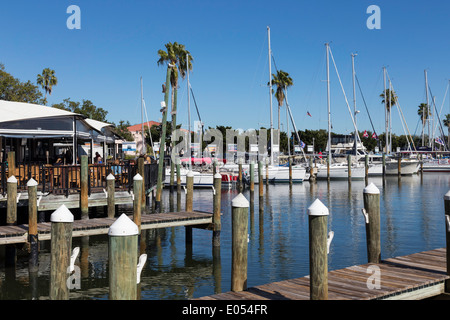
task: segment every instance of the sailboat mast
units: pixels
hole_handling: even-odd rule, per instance
[[[388,79],[389,83],[389,95],[388,99],[389,107],[389,153],[393,152],[392,151],[392,134],[391,130],[392,130],[391,116],[392,106],[392,88],[391,81],[392,80]]]
[[[423,121],[423,125],[425,128],[425,121],[427,121],[428,123],[428,146],[430,146],[430,129],[428,115],[429,115],[429,100],[428,89],[428,85],[427,70],[424,70],[425,79],[426,95],[426,103],[427,105],[426,110],[424,110],[422,111],[423,115],[422,114]]]
[[[142,132],[142,155],[145,155],[146,153],[145,139],[144,122],[144,118],[143,99],[143,84],[142,77],[140,77],[141,93],[141,114]]]
[[[358,133],[356,127],[357,122],[356,119],[357,112],[356,107],[356,99],[355,80],[355,72],[354,57],[358,54],[352,54],[354,53],[351,54],[352,60],[352,67],[353,95],[354,115],[355,128],[354,139],[354,153],[356,157],[357,155],[357,149]]]
[[[190,96],[189,89],[190,91],[189,76],[189,55],[187,52],[186,57],[187,85],[187,92],[188,112],[188,154],[189,158],[188,161],[189,165],[189,169],[192,170],[192,164],[191,157],[192,153],[191,146],[191,128],[190,109]]]
[[[326,64],[327,72],[326,70],[327,76],[327,96],[328,118],[328,147],[327,168],[327,176],[329,180],[330,178],[331,155],[331,120],[330,99],[330,84],[329,63],[329,43],[326,43]]]
[[[384,87],[384,92],[385,112],[385,151],[388,155],[389,153],[388,126],[388,110],[387,103],[386,84],[386,69],[387,68],[383,67],[383,71]]]
[[[271,60],[272,52],[271,54],[270,34],[270,28],[271,27],[267,26],[268,36],[268,49],[269,69],[269,87],[270,107],[270,137],[271,135],[270,142],[271,149],[270,156],[270,164],[273,165],[273,123],[272,102],[272,81]]]

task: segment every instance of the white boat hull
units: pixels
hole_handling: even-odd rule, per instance
[[[370,163],[368,172],[369,176],[382,176],[383,174],[383,168],[382,164],[371,164]]]
[[[450,172],[450,164],[448,159],[439,159],[441,160],[436,160],[423,163],[423,172]]]
[[[337,164],[339,165],[330,165],[330,180],[346,179],[350,178],[349,177],[348,168],[347,164],[343,165]],[[351,179],[365,179],[365,167],[363,166],[351,167]],[[328,179],[328,171],[326,165],[321,165],[323,166],[318,167],[316,178],[321,180]]]
[[[410,175],[415,174],[419,171],[420,164],[418,160],[402,160],[401,163],[401,175]],[[392,161],[386,161],[386,175],[398,175],[398,161],[394,160],[390,160]]]
[[[273,167],[269,166],[268,175],[268,179],[270,183],[290,183],[289,176],[289,167]],[[302,182],[308,178],[309,178],[305,168],[301,166],[292,166],[292,183],[298,183]],[[258,178],[257,169],[255,175],[255,183],[259,183]],[[266,179],[266,169],[263,172],[263,176],[264,182]]]
[[[212,173],[206,173],[193,171],[194,177],[194,187],[212,187],[213,185],[214,180],[213,175]],[[183,168],[183,169],[180,170],[180,181],[182,186],[186,186],[186,174],[190,171]],[[165,186],[170,186],[170,168],[166,168],[166,173],[165,180],[164,182]],[[176,174],[175,172],[174,181],[174,185],[175,187],[177,183],[176,180]]]
[[[289,183],[289,167],[273,166],[268,165],[268,179],[270,183]],[[292,167],[292,183],[300,183],[308,179],[309,179],[309,173],[307,173],[306,168],[300,165],[296,165]],[[219,169],[221,174],[225,174],[229,173],[238,174],[238,165],[227,165]],[[243,164],[242,167],[247,180],[250,181],[249,164]],[[259,166],[255,165],[254,177],[255,185],[259,183],[258,171],[258,167]],[[262,171],[263,179],[264,183],[267,175],[265,165]]]

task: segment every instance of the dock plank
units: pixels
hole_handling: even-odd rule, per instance
[[[328,300],[363,300],[386,299],[422,299],[430,296],[430,292],[441,292],[444,281],[450,279],[446,272],[446,248],[440,248],[427,251],[386,259],[377,264],[365,264],[329,271],[328,276]],[[232,295],[228,292],[198,298],[198,300],[220,300],[235,299],[238,295],[244,300],[256,296],[260,299],[281,300],[309,300],[309,289],[310,281],[309,276],[292,279],[256,286]],[[368,285],[372,273],[369,269],[372,265],[380,268],[380,288],[374,288]]]
[[[145,214],[141,216],[141,229],[162,228],[174,226],[193,225],[202,225],[206,223],[212,223],[212,213],[198,212],[193,212],[158,213],[154,214]],[[73,223],[73,237],[89,235],[98,235],[106,233],[117,218],[92,218],[94,219],[76,220]],[[0,245],[14,243],[23,243],[27,241],[28,224],[14,226],[0,226]],[[38,232],[38,238],[41,240],[49,240],[51,236],[51,222],[43,222],[38,224],[37,228]],[[130,219],[132,219],[132,215],[129,215]]]

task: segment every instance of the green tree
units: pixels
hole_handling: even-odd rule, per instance
[[[185,47],[185,46],[176,42],[172,43],[170,42],[165,45],[167,51],[161,50],[163,49],[158,50],[159,58],[157,62],[158,65],[162,65],[166,64],[173,69],[172,70],[170,79],[172,91],[171,92],[172,123],[172,127],[176,129],[176,118],[177,100],[177,96],[179,76],[184,79],[186,75],[187,69],[192,70],[192,63],[193,59],[189,51]]]
[[[42,74],[38,74],[37,77],[37,84],[41,86],[44,89],[45,93],[44,99],[46,105],[47,102],[47,92],[50,96],[51,95],[53,86],[57,85],[58,81],[55,75],[55,71],[49,68],[45,68],[42,72]]]
[[[386,93],[387,105],[386,103],[387,111],[390,113],[392,107],[393,107],[397,104],[397,100],[398,98],[394,90],[387,89],[381,93],[380,96],[382,99],[381,103],[384,104],[385,104],[385,95]],[[390,100],[390,105],[389,102],[389,98]]]
[[[450,149],[450,114],[446,114],[445,119],[443,119],[443,123],[445,127],[446,126],[448,130],[447,144]]]
[[[429,109],[428,104],[424,103],[421,103],[418,108],[418,115],[419,115],[422,122],[423,123],[428,120],[428,119],[431,114]]]
[[[10,101],[31,103],[38,104],[43,104],[42,94],[39,90],[38,86],[35,85],[28,80],[27,82],[22,82],[17,78],[16,78],[9,73],[5,71],[5,66],[0,63],[0,100]]]
[[[276,86],[277,87],[276,92],[274,89],[273,91],[276,98],[278,102],[278,130],[280,130],[280,110],[283,105],[283,104],[285,97],[284,90],[293,85],[293,80],[289,75],[288,73],[282,70],[278,70],[276,75],[272,73],[272,84]]]
[[[58,104],[53,104],[52,107],[61,109],[75,113],[81,114],[91,119],[104,122],[107,122],[106,117],[109,112],[100,107],[95,106],[92,101],[83,99],[81,103],[72,101],[68,98],[63,100],[63,102]]]
[[[127,119],[126,123],[124,120],[120,120],[118,125],[114,124],[114,128],[113,131],[115,133],[126,140],[127,141],[134,141],[134,138],[130,131],[128,129],[131,125]]]

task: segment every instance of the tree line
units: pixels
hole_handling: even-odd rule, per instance
[[[55,71],[49,68],[43,69],[42,73],[38,74],[36,78],[36,85],[29,80],[25,82],[22,81],[6,71],[4,64],[0,63],[0,100],[22,102],[43,105],[47,105],[47,95],[51,95],[53,91],[53,87],[57,86],[58,82]],[[121,120],[118,125],[108,121],[107,118],[108,111],[101,107],[96,106],[90,99],[82,99],[82,101],[73,101],[69,98],[65,98],[62,102],[53,104],[52,103],[51,107],[60,109],[80,114],[94,120],[110,123],[115,126],[115,132],[127,140],[132,141],[133,137],[127,129],[130,125],[129,121]],[[45,92],[43,93],[39,90],[41,89]]]
[[[0,100],[23,102],[45,105],[47,104],[47,95],[51,95],[58,82],[55,71],[49,68],[43,69],[42,73],[37,75],[35,84],[30,81],[23,82],[6,71],[4,65],[0,63]],[[166,124],[166,143],[170,144],[171,135],[174,128],[178,128],[182,125],[176,123],[177,103],[177,93],[179,85],[179,76],[184,79],[188,70],[192,70],[193,57],[183,44],[169,42],[165,46],[165,50],[159,50],[157,65],[167,65],[172,71],[170,77],[170,89],[163,85],[163,91],[171,89],[171,121]],[[120,120],[118,124],[107,121],[108,110],[97,106],[90,100],[73,101],[68,97],[61,102],[52,104],[51,107],[57,108],[84,115],[88,118],[114,124],[116,133],[129,141],[135,140],[127,128],[131,125],[128,120]],[[277,89],[272,91],[278,103],[278,116],[286,98],[284,93],[287,88],[293,86],[294,82],[287,72],[279,69],[276,74],[272,74],[272,83]],[[314,145],[314,152],[325,151],[327,143],[328,135],[326,130],[306,130],[298,131],[301,140],[307,145]],[[372,138],[373,131],[368,131],[368,138],[364,137],[363,133],[359,132],[360,138],[366,148],[370,151],[374,151],[377,146],[381,151],[384,147],[385,133],[377,134],[377,139]],[[397,104],[398,98],[395,92],[387,89],[380,94],[381,103],[386,104],[388,115]],[[293,145],[298,144],[292,131],[288,139],[288,133],[280,131],[280,152],[288,153],[289,140],[292,152]],[[417,113],[424,125],[431,115],[431,108],[425,103],[420,103]],[[392,135],[392,149],[399,147],[403,149],[408,146],[406,135]],[[149,145],[151,141],[159,141],[161,134],[162,125],[150,128],[151,136],[146,132],[146,140]],[[422,145],[426,135],[422,129],[422,137],[412,137],[416,148]],[[441,122],[450,132],[450,113]],[[226,139],[226,129],[232,127],[219,125],[215,128],[220,130]],[[449,145],[450,135],[446,135],[446,140]],[[270,130],[268,130],[268,141],[270,141]],[[334,136],[335,132],[330,134]]]

